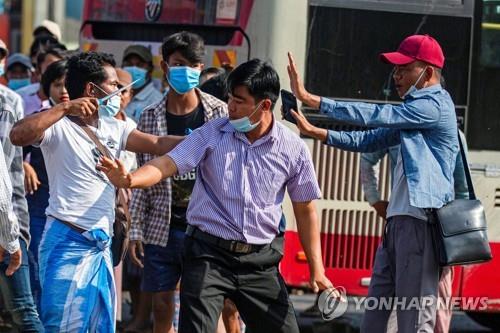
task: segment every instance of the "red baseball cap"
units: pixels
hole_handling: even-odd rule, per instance
[[[399,46],[397,51],[395,52],[384,53],[380,54],[380,59],[384,62],[396,65],[405,65],[417,60],[422,61],[443,69],[445,58],[440,45],[435,39],[428,35],[413,35],[404,39]]]

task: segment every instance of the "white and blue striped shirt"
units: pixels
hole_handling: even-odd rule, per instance
[[[226,117],[211,121],[196,130],[168,154],[176,164],[180,175],[187,173],[197,166],[197,178],[188,208],[187,217],[188,223],[208,233],[225,239],[242,241],[252,244],[266,244],[271,242],[277,234],[282,211],[281,207],[286,187],[293,202],[307,202],[321,197],[321,195],[310,154],[306,145],[298,136],[279,122],[274,121],[272,128],[268,134],[251,144],[245,134],[236,132]]]

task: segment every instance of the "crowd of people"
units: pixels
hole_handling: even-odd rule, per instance
[[[323,268],[315,200],[322,197],[310,154],[303,140],[273,115],[280,91],[280,78],[271,64],[255,58],[234,68],[204,68],[205,45],[201,36],[183,31],[167,37],[161,47],[163,80],[154,78],[152,51],[143,45],[129,45],[122,54],[120,68],[113,56],[107,53],[70,51],[61,43],[61,32],[53,22],[46,21],[34,31],[34,40],[29,56],[10,52],[0,40],[0,69],[3,81],[0,85],[0,138],[4,152],[0,157],[0,269],[3,317],[9,313],[14,326],[23,332],[115,332],[120,318],[121,290],[129,290],[132,302],[132,320],[119,328],[127,332],[144,332],[152,324],[153,332],[216,332],[221,325],[228,332],[274,332],[299,332],[296,316],[278,267],[283,254],[283,201],[286,191],[291,199],[297,227],[309,265],[311,288],[316,292],[333,287]],[[341,102],[307,92],[290,53],[288,71],[291,88],[297,99],[334,119],[373,129],[364,131],[344,132],[314,127],[299,110],[291,111],[300,133],[341,149],[373,153],[362,155],[362,179],[367,199],[387,222],[383,240],[377,252],[369,292],[370,296],[427,296],[450,295],[452,277],[450,268],[440,269],[432,241],[432,226],[427,222],[429,212],[467,192],[458,153],[458,133],[453,101],[441,85],[444,56],[438,42],[429,36],[415,35],[404,40],[397,52],[381,54],[382,60],[395,66],[393,77],[403,104],[393,105]],[[373,310],[365,312],[362,331],[447,332],[451,313],[440,313],[433,304],[420,309],[397,311],[389,325],[391,311]],[[393,190],[389,202],[384,202],[378,194],[374,167],[385,154],[391,155]],[[130,223],[128,253],[123,261],[111,246],[117,242],[117,202],[124,210],[124,219]]]

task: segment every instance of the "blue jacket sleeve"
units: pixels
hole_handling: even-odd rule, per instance
[[[401,129],[407,129],[428,128],[433,126],[440,120],[440,112],[438,102],[430,98],[412,99],[398,105],[385,104],[381,105],[377,104],[356,102],[340,102],[325,98],[321,98],[320,111],[334,119],[360,126],[375,127],[383,127]]]
[[[400,131],[396,129],[377,128],[375,129],[364,131],[337,131],[329,130],[326,142],[324,142],[328,145],[334,146],[341,149],[358,152],[374,152],[396,145],[400,144]]]

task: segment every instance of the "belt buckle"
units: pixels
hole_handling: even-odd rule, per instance
[[[251,247],[251,245],[240,242],[234,242],[231,247],[234,252],[241,253],[247,253],[250,251]]]

